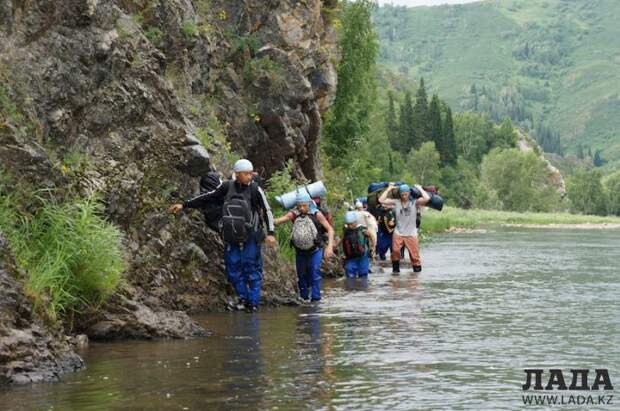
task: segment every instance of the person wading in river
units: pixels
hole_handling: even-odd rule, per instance
[[[356,278],[354,277],[367,278],[369,271],[369,261],[374,252],[376,246],[375,241],[375,237],[370,234],[367,227],[359,224],[359,213],[355,211],[350,211],[346,213],[344,218],[345,226],[342,236],[342,245],[345,258],[345,273],[347,278]]]
[[[403,245],[408,250],[414,272],[420,272],[422,268],[419,250],[419,243],[417,235],[416,218],[418,208],[424,206],[430,201],[430,197],[419,184],[415,186],[420,192],[422,196],[415,200],[411,199],[410,187],[405,184],[399,185],[399,199],[390,199],[388,196],[394,186],[391,182],[386,190],[382,193],[378,200],[383,205],[387,207],[393,206],[396,220],[396,226],[393,235],[392,241],[391,258],[393,269],[393,274],[400,274],[400,251]]]
[[[333,229],[322,212],[315,207],[311,207],[311,199],[308,193],[304,191],[298,191],[296,199],[296,209],[290,211],[286,214],[274,220],[275,225],[291,221],[293,225],[291,239],[291,245],[296,249],[296,268],[298,276],[298,285],[301,298],[305,300],[311,298],[311,302],[318,302],[321,298],[320,286],[321,282],[321,277],[320,267],[323,256],[330,258],[333,252],[334,234]],[[327,236],[327,244],[324,251],[325,242]]]
[[[249,312],[256,311],[259,305],[263,266],[260,244],[264,239],[269,246],[275,247],[274,226],[273,216],[264,192],[253,179],[254,175],[252,163],[246,159],[241,159],[235,163],[233,169],[234,173],[232,179],[220,185],[215,191],[204,193],[181,204],[175,204],[169,207],[168,212],[177,213],[186,208],[202,208],[207,201],[218,200],[222,202],[222,218],[219,225],[221,234],[225,244],[225,265],[228,279],[235,289],[239,299],[236,308],[245,309]],[[268,235],[265,237],[263,226],[266,222]]]

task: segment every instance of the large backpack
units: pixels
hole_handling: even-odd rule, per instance
[[[364,234],[365,227],[360,226],[353,229],[345,228],[342,241],[344,254],[345,254],[346,258],[355,258],[362,257],[366,253],[367,247],[367,240]]]
[[[293,222],[293,226],[291,236],[291,245],[297,250],[301,252],[313,252],[318,248],[322,246],[322,239],[321,232],[316,214],[296,214]]]
[[[380,230],[386,233],[390,234],[394,231],[395,225],[395,215],[393,209],[387,209],[379,206],[378,211],[377,221]]]
[[[253,186],[251,185],[243,191],[239,192],[236,187],[235,182],[231,179],[222,207],[222,216],[220,226],[221,235],[224,242],[231,244],[237,244],[245,242],[254,234],[258,227],[259,220],[258,213],[252,210],[251,193]]]
[[[202,210],[207,224],[210,228],[217,231],[219,228],[220,221],[222,217],[222,202],[219,200],[211,200],[206,203]],[[210,172],[200,178],[200,193],[203,194],[215,191],[217,189],[223,184],[217,172]]]

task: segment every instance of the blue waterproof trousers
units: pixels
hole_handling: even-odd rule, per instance
[[[320,268],[323,255],[323,249],[320,248],[310,254],[297,251],[296,254],[296,268],[298,276],[298,285],[301,298],[307,300],[310,294],[312,301],[319,301],[321,298],[321,294],[320,290],[321,284],[321,275]]]
[[[380,260],[386,260],[386,255],[387,251],[391,248],[392,242],[392,234],[384,232],[383,230],[379,229],[378,232],[376,250],[376,254],[378,255]]]
[[[367,251],[363,256],[355,258],[345,259],[345,272],[347,278],[364,277],[368,277],[369,261],[369,257]]]
[[[262,278],[263,265],[260,245],[255,239],[251,239],[241,244],[227,244],[225,250],[225,263],[228,279],[233,286],[239,298],[247,301],[247,303],[253,306],[258,306],[260,301],[260,293]]]

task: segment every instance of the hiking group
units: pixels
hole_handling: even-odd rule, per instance
[[[321,301],[321,262],[334,254],[336,246],[342,245],[345,273],[348,278],[367,277],[371,260],[377,255],[384,261],[390,248],[393,274],[399,274],[402,249],[407,248],[415,273],[421,271],[421,264],[417,234],[419,223],[419,210],[432,199],[420,185],[415,186],[417,198],[412,198],[413,189],[405,184],[382,183],[380,194],[375,192],[373,206],[366,211],[361,201],[355,202],[355,210],[348,211],[344,217],[344,225],[341,238],[336,245],[331,213],[321,206],[320,198],[312,198],[307,190],[297,190],[294,194],[294,207],[278,218],[274,218],[265,193],[256,181],[252,163],[245,158],[234,163],[232,179],[224,182],[213,172],[201,179],[201,194],[184,202],[171,205],[167,211],[176,214],[185,209],[203,209],[209,227],[219,232],[225,244],[224,259],[227,277],[237,295],[237,301],[231,304],[231,308],[252,312],[257,310],[259,305],[263,270],[261,247],[264,241],[267,246],[275,248],[277,243],[274,234],[276,224],[292,223],[290,243],[295,250],[295,264],[298,277],[299,296],[305,301],[316,302]]]

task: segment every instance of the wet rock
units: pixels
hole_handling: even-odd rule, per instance
[[[132,338],[146,339],[159,338],[178,338],[206,336],[207,332],[188,316],[185,312],[165,310],[155,311],[139,301],[124,301],[114,307],[115,312],[120,308],[124,308],[122,313],[105,313],[102,319],[96,321],[86,329],[86,333],[92,340],[114,340]]]
[[[190,175],[198,177],[207,174],[210,170],[210,159],[209,154],[205,148],[201,145],[192,145],[184,148],[189,152],[188,169]]]
[[[62,330],[45,325],[42,319],[33,312],[32,304],[23,294],[23,274],[17,268],[5,238],[0,232],[0,383],[17,384],[44,381],[52,381],[57,380],[60,374],[81,369],[84,365],[82,359],[74,352],[73,348],[62,336]]]

